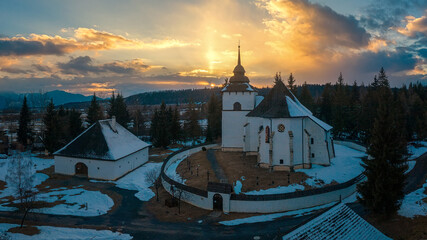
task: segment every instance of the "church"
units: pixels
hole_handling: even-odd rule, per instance
[[[291,171],[302,168],[311,168],[312,164],[316,164],[326,166],[330,165],[331,159],[335,157],[333,142],[331,131],[332,127],[314,116],[310,110],[303,106],[281,80],[276,82],[274,86],[265,97],[258,96],[255,88],[250,85],[249,79],[245,74],[245,70],[241,62],[239,45],[237,65],[234,69],[234,74],[222,90],[222,99],[223,103],[222,116],[222,151],[238,151],[250,155],[256,155],[260,167],[267,168],[277,171]]]

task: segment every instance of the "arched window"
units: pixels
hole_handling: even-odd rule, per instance
[[[241,104],[239,102],[235,102],[233,106],[233,110],[236,111],[241,111]]]
[[[265,143],[270,143],[270,130],[269,126],[266,126],[265,131]]]

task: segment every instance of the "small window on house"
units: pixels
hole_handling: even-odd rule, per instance
[[[314,138],[311,138],[311,144],[314,144]]]
[[[313,159],[315,156],[315,154],[313,153],[311,155]]]
[[[284,160],[282,159],[280,159],[280,164],[283,164],[284,162]]]
[[[97,167],[98,171],[100,168],[101,167]]]
[[[233,110],[236,111],[241,111],[241,104],[239,102],[235,102],[233,105]]]

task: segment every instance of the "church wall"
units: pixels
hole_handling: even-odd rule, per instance
[[[241,150],[243,149],[243,142],[244,126],[246,122],[246,114],[254,108],[256,92],[224,92],[222,97],[223,97],[222,127],[222,148],[237,148]],[[241,111],[233,111],[234,103],[238,101],[241,105]]]
[[[250,111],[223,111],[222,116],[222,148],[240,148],[241,151],[243,147],[243,139],[244,125],[246,122],[246,115]]]
[[[309,118],[305,118],[305,128],[309,133],[311,135],[310,138],[313,138],[313,144],[311,144],[311,139],[309,139],[309,144],[311,148],[311,154],[310,159],[311,163],[315,164],[324,165],[329,165],[330,161],[328,153],[328,145],[331,145],[330,140],[331,142],[330,138],[327,138],[327,132],[313,121]],[[332,159],[333,154],[332,152],[329,153]],[[327,145],[326,140],[330,141]],[[313,156],[314,153],[314,158]]]
[[[289,131],[292,131],[293,135],[293,166],[297,165],[302,164],[302,123],[303,125],[302,118],[283,118],[279,119],[273,119],[271,128],[274,132],[273,147],[273,165],[283,165],[290,166],[291,155],[290,152],[290,142]],[[285,126],[285,130],[283,132],[279,132],[278,129],[279,124],[283,124]],[[283,164],[279,164],[281,159],[283,159]]]
[[[255,96],[258,94],[255,92],[224,92],[222,93],[223,105],[223,110],[233,110],[233,106],[235,102],[239,102],[241,105],[241,109],[244,110],[253,110],[255,105]]]
[[[248,124],[245,128],[245,146],[244,151],[247,152],[256,152],[258,151],[259,139],[259,130],[261,125],[262,127],[262,118],[254,117],[248,117],[247,120],[247,124]]]

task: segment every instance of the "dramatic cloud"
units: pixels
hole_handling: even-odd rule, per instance
[[[400,28],[399,27],[398,32],[402,34],[412,38],[421,37],[427,37],[427,11],[426,11],[424,16],[417,18],[416,18],[412,16],[407,16],[406,19],[406,25],[404,28]]]
[[[73,31],[73,37],[67,38],[59,36],[55,36],[32,34],[28,37],[14,37],[10,38],[4,37],[0,37],[0,56],[9,56],[52,55],[62,55],[76,51],[122,49],[159,49],[177,47],[195,46],[199,44],[195,43],[189,43],[174,39],[157,39],[146,41],[135,39],[129,39],[125,37],[102,31],[86,28],[78,28]]]
[[[370,34],[363,28],[358,25],[358,21],[352,16],[345,16],[335,12],[329,7],[311,3],[306,0],[284,0],[282,1],[269,1],[261,2],[260,5],[268,10],[272,18],[265,21],[268,31],[280,38],[271,44],[277,46],[289,46],[294,49],[298,49],[306,53],[310,53],[323,50],[341,47],[357,49],[369,45]]]
[[[71,58],[68,62],[62,63],[57,63],[58,67],[63,74],[80,75],[86,75],[92,73],[98,73],[107,72],[121,74],[130,74],[147,71],[151,67],[145,64],[139,59],[135,59],[131,61],[117,61],[109,63],[98,65],[94,65],[92,59],[88,56],[81,56],[76,58]]]

